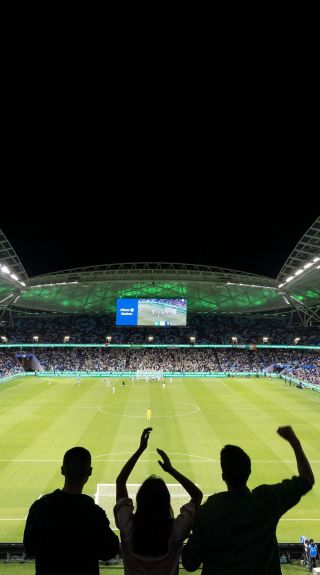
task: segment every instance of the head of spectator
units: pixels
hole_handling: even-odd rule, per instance
[[[226,484],[229,490],[236,490],[245,487],[251,472],[251,461],[248,455],[240,447],[232,445],[226,445],[221,451],[220,458],[222,473],[222,477]]]
[[[84,486],[92,472],[91,461],[91,455],[89,451],[82,447],[73,447],[66,452],[64,456],[61,471],[65,478],[64,486],[62,491],[70,493],[81,493]]]

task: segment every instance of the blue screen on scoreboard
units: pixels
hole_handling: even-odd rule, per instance
[[[131,326],[135,326],[139,324],[137,324],[138,314],[138,299],[129,298],[131,299],[122,298],[124,299],[117,299],[116,316],[116,325]]]
[[[116,316],[116,325],[123,326],[154,326],[158,327],[181,326],[186,326],[187,312],[187,299],[142,298],[144,299],[124,298],[122,299],[117,299]]]

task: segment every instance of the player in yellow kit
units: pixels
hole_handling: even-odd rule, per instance
[[[152,415],[152,411],[150,407],[149,407],[146,412],[146,418],[149,423],[151,420]]]

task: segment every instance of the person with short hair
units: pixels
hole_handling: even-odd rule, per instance
[[[119,551],[119,542],[118,538],[109,526],[109,521],[103,509],[96,505],[91,497],[82,493],[83,488],[92,472],[90,451],[82,447],[75,447],[68,450],[64,455],[61,472],[65,479],[63,488],[46,495],[35,501],[30,508],[27,518],[24,534],[24,545],[27,556],[36,558],[36,575],[69,575],[73,573],[80,575],[99,575],[99,559],[105,561],[117,555]]]
[[[281,516],[298,503],[301,497],[311,489],[314,483],[313,473],[299,441],[291,427],[278,427],[277,433],[290,444],[295,454],[298,470],[298,475],[274,485],[261,485],[250,491],[246,484],[251,472],[251,462],[249,457],[239,446],[227,445],[221,451],[221,460],[222,478],[227,486],[227,491],[212,495],[200,508],[196,516],[192,533],[182,551],[182,563],[187,571],[194,571],[202,565],[202,575],[210,575],[214,573],[221,575],[257,575],[281,575],[276,529]]]

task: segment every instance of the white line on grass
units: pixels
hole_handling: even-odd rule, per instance
[[[180,406],[182,404],[186,405],[190,405],[196,408],[191,411],[186,412],[167,415],[154,415],[153,414],[152,419],[166,418],[172,418],[173,416],[177,417],[188,416],[199,412],[200,410],[199,406],[195,404],[193,404],[185,402],[180,402]],[[115,413],[110,411],[107,411],[100,407],[99,412],[109,415],[120,417],[123,417],[124,413],[123,412],[119,413]],[[133,415],[125,413],[126,418],[141,418],[145,419],[145,417],[146,417],[144,413],[140,415]]]
[[[320,518],[282,518],[281,521],[316,521],[316,522],[320,521]],[[26,517],[24,518],[0,518],[0,521],[25,521]],[[208,495],[206,494],[203,496],[207,497],[211,495],[211,494]]]
[[[0,459],[0,462],[15,462],[19,463],[22,462],[35,463],[60,462],[61,464],[61,459]],[[205,457],[193,455],[188,456],[188,454],[179,454],[182,455],[186,455],[189,459],[179,459],[178,462],[183,462],[198,461],[199,459],[203,462],[212,463],[218,463],[221,461],[218,459],[213,459]],[[250,460],[254,463],[296,463],[296,460],[269,459],[271,460]],[[92,457],[92,460],[96,462],[104,462],[108,461],[111,462],[123,462],[128,460],[120,458],[116,459],[109,459],[106,453],[107,459],[97,459],[95,458],[105,457],[102,455]],[[145,459],[142,461],[153,462],[158,461],[158,459]],[[320,460],[309,460],[310,463],[320,463]],[[173,454],[167,454],[170,455],[175,455]]]

